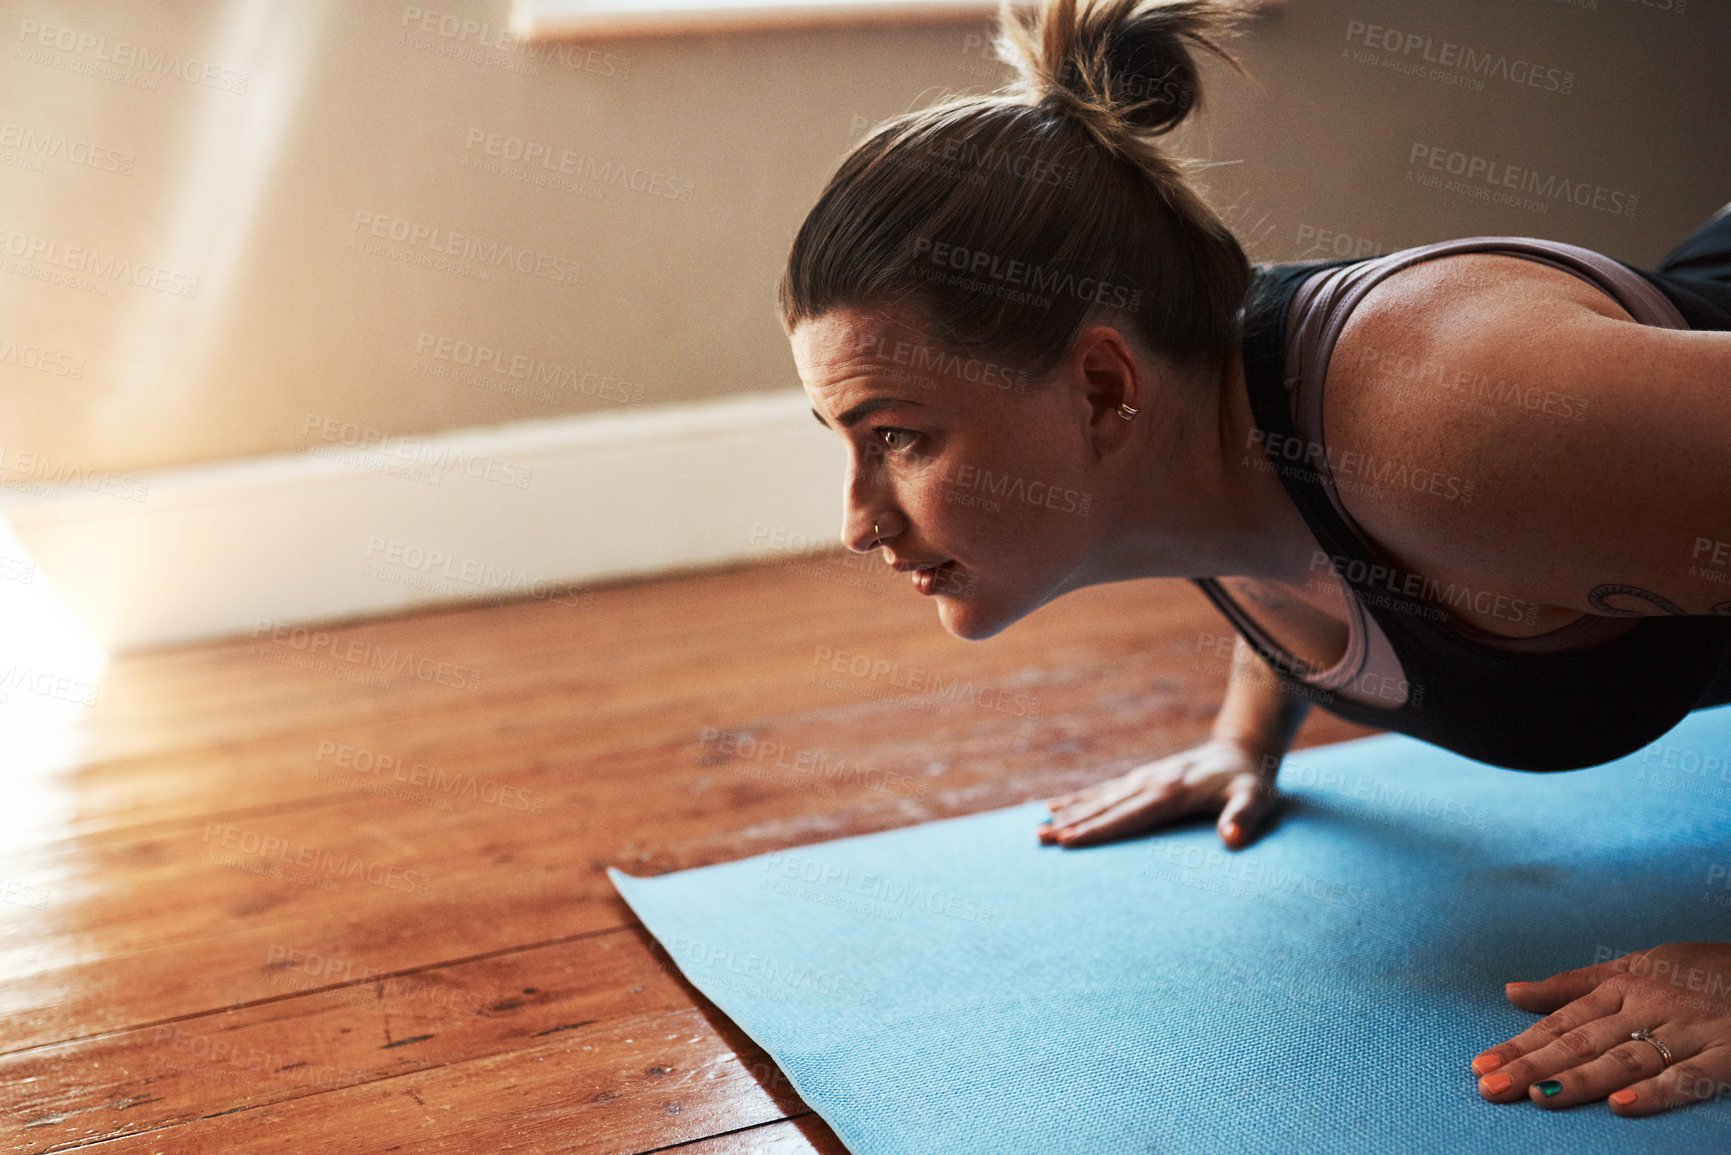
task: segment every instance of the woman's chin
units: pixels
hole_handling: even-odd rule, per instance
[[[977,641],[987,639],[1012,624],[1015,618],[1003,619],[1001,615],[992,612],[975,597],[939,595],[938,600],[939,620],[947,632],[960,640]]]

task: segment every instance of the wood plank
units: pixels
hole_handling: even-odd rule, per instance
[[[764,1089],[723,1032],[698,1009],[694,1008],[568,1038],[552,1036],[511,1052],[409,1072],[393,1077],[210,1116],[157,1131],[122,1137],[79,1148],[103,1154],[272,1149],[286,1142],[303,1155],[352,1155],[360,1139],[366,1150],[445,1153],[556,1151],[608,1155],[651,1150],[783,1118],[788,1112]]]
[[[807,1114],[770,1124],[762,1125],[663,1149],[678,1155],[847,1155],[847,1150],[833,1132],[814,1114]]]
[[[281,943],[257,964],[276,993],[265,1002],[67,1044],[42,1047],[0,1058],[0,1085],[12,1088],[0,1112],[0,1144],[7,1150],[52,1150],[186,1123],[236,1108],[248,1110],[345,1087],[539,1047],[545,1039],[581,1044],[559,1051],[561,1068],[572,1080],[606,1080],[642,1040],[658,1040],[652,1065],[665,1073],[720,1070],[731,1062],[757,1079],[767,1101],[783,1112],[804,1109],[786,1076],[742,1034],[667,1033],[665,1021],[697,1008],[710,1019],[726,1019],[678,974],[664,950],[638,926],[558,944],[404,974],[373,976],[368,961]],[[669,1084],[659,1076],[612,1092],[599,1116],[643,1114],[646,1109],[625,1101],[633,1094],[663,1095]],[[762,1121],[761,1103],[730,1085],[725,1099],[749,1106],[748,1121]]]

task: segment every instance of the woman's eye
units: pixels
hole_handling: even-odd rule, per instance
[[[874,435],[884,438],[892,438],[897,440],[880,440],[880,445],[889,451],[898,453],[910,447],[917,438],[917,434],[908,430],[891,427],[878,427],[873,430]]]

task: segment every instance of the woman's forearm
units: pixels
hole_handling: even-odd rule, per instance
[[[1280,679],[1244,639],[1240,636],[1236,641],[1227,692],[1212,727],[1213,737],[1236,741],[1261,755],[1272,757],[1273,762],[1265,762],[1265,768],[1272,770],[1284,755],[1308,712],[1309,698],[1285,692]]]

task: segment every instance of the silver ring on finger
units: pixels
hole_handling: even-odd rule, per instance
[[[1631,1033],[1630,1038],[1648,1043],[1656,1049],[1662,1058],[1665,1067],[1669,1067],[1673,1061],[1672,1053],[1664,1044],[1652,1036],[1649,1030],[1643,1027]]]

